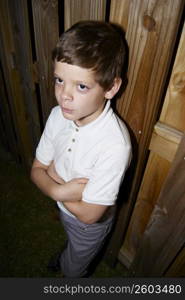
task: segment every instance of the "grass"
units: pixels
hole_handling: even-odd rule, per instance
[[[66,236],[58,217],[58,211],[55,202],[42,194],[33,184],[22,166],[14,162],[8,154],[1,150],[0,151],[0,186],[1,190],[0,197],[0,218],[1,222],[0,227],[0,277],[22,277],[26,278],[55,277],[60,277],[60,274],[56,274],[50,273],[47,269],[47,264],[51,256],[60,249],[65,244]],[[102,259],[95,270],[92,277],[98,278],[113,277],[127,277],[127,270],[118,262],[114,268],[110,268]]]

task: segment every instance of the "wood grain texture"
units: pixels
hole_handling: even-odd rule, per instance
[[[160,118],[160,121],[170,126],[183,132],[185,132],[185,24],[184,22],[184,27],[181,36],[177,53],[170,80],[169,87],[168,87],[162,111]]]
[[[65,29],[67,29],[75,23],[81,20],[105,20],[106,6],[106,0],[65,0]]]
[[[180,41],[170,80],[160,118],[160,122],[155,125],[151,140],[149,147],[151,151],[150,156],[154,156],[153,165],[156,166],[161,174],[165,168],[164,160],[167,160],[172,163],[178,147],[183,135],[183,131],[180,131],[184,128],[185,122],[185,117],[184,113],[185,111],[184,80],[185,64],[183,62],[185,50],[185,32],[183,29]],[[122,254],[122,258],[127,254],[130,248],[132,255],[132,259],[136,255],[139,242],[140,242],[150,216],[151,212],[148,212],[148,208],[146,204],[140,210],[140,203],[143,198],[148,199],[149,202],[153,201],[153,207],[158,198],[153,195],[155,191],[159,193],[163,185],[165,177],[156,182],[156,184],[150,191],[151,185],[151,180],[155,180],[155,167],[151,169],[151,162],[149,158],[146,168],[142,183],[139,192],[129,226],[124,244],[121,250]],[[174,77],[178,76],[179,83],[178,87],[174,85]],[[158,154],[161,159],[161,163],[154,155],[154,153]],[[139,217],[142,212],[143,218]],[[133,240],[138,242],[134,244]],[[142,222],[145,217],[146,221]]]
[[[3,51],[1,51],[1,60],[4,74],[4,78],[6,78],[6,85],[7,93],[11,115],[13,122],[17,140],[17,151],[23,162],[29,169],[32,159],[33,149],[31,139],[29,133],[29,125],[27,120],[27,116],[24,104],[24,96],[21,83],[21,78],[17,61],[16,52],[16,48],[14,36],[16,28],[12,26],[12,21],[9,7],[11,6],[11,1],[6,1],[4,0],[0,2],[0,28],[1,44]]]
[[[128,25],[128,21],[130,17],[131,0],[123,0],[125,1],[119,0],[112,0],[111,3],[110,17],[110,21],[120,24],[125,32],[127,31]]]
[[[124,264],[129,252],[129,263],[131,264],[136,254],[144,232],[153,210],[155,206],[157,200],[160,193],[161,187],[165,180],[170,168],[170,163],[165,159],[161,157],[155,153],[151,152],[149,158],[143,179],[137,199],[132,215],[127,232],[124,243],[120,250],[122,256],[121,259]],[[131,266],[127,264],[127,267]],[[124,256],[126,257],[124,260]]]
[[[38,1],[36,0],[32,0],[33,20],[34,24],[35,38],[36,51],[38,68],[39,82],[43,120],[44,124],[52,108],[56,103],[54,96],[53,83],[53,66],[52,59],[51,55],[52,51],[56,45],[59,35],[58,22],[58,0],[42,0]]]
[[[180,142],[183,135],[183,133],[162,123],[158,122],[157,123],[154,128],[154,132],[153,132],[149,148],[152,152],[156,153],[167,160],[171,162],[172,162],[175,156],[178,147]],[[162,182],[161,185],[162,187]]]
[[[41,132],[39,116],[37,103],[37,99],[34,82],[32,74],[33,67],[32,52],[28,15],[28,11],[27,2],[23,0],[11,2],[10,11],[13,28],[17,28],[14,32],[15,47],[16,57],[16,62],[18,66],[20,74],[21,84],[24,96],[22,105],[24,106],[25,111],[29,128],[29,134],[33,148],[33,155],[34,157],[36,147],[38,143],[40,136]]]
[[[128,220],[134,206],[144,170],[153,129],[157,121],[158,116],[163,94],[165,89],[166,80],[171,60],[183,9],[184,1],[182,0],[175,1],[171,0],[151,1],[147,0],[141,1],[134,0],[130,1],[111,1],[111,21],[120,24],[125,31],[129,49],[128,85],[124,94],[117,102],[117,109],[119,114],[127,123],[133,137],[134,152],[136,168],[134,176],[132,180],[132,188],[127,203],[127,207],[121,210],[115,230],[125,232],[128,223],[122,220]],[[118,234],[113,234],[110,246],[115,244],[118,239]]]
[[[184,245],[185,235],[185,183],[185,134],[182,139],[171,167],[161,191],[145,231],[143,237],[131,268],[135,275],[144,277],[153,276],[163,276],[177,255]]]
[[[175,1],[171,0],[167,1],[146,1],[130,1],[128,10],[128,2],[122,1],[118,7],[117,0],[111,4],[114,5],[115,17],[111,13],[111,21],[117,22],[118,15],[123,13],[125,6],[128,13],[127,27],[125,28],[127,41],[129,46],[129,52],[130,60],[128,74],[128,84],[125,92],[122,98],[118,102],[117,108],[119,113],[127,122],[134,133],[139,144],[139,149],[142,156],[147,151],[151,135],[156,119],[167,74],[174,44],[177,33],[179,22],[179,17],[181,13],[182,4],[181,0]],[[145,21],[146,15],[154,22],[154,26],[150,28]]]
[[[5,84],[3,76],[2,69],[0,69],[0,87],[1,85],[0,92],[1,105],[0,118],[1,127],[0,130],[0,140],[2,145],[5,145],[5,148],[10,150],[14,159],[19,162],[19,155],[17,145],[16,134],[15,136],[14,126],[11,114],[9,107],[9,104],[7,100],[7,94],[5,88]]]

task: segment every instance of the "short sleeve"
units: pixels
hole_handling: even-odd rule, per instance
[[[114,205],[116,201],[120,185],[124,177],[125,172],[129,165],[130,161],[131,153],[131,149],[130,145],[118,145],[108,149],[104,152],[102,152],[94,167],[93,166],[92,175],[84,190],[82,198],[84,202],[103,205]]]
[[[36,151],[36,157],[39,161],[45,165],[50,165],[51,161],[53,160],[54,156],[53,138],[54,125],[55,113],[55,109],[53,109],[50,114],[45,126],[45,127],[38,145]]]

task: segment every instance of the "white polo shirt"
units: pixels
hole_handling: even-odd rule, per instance
[[[48,119],[36,151],[36,158],[45,165],[49,165],[53,160],[57,174],[65,180],[63,181],[68,181],[74,178],[83,177],[90,179],[83,190],[82,201],[94,204],[106,205],[110,206],[115,204],[120,185],[123,179],[125,172],[129,165],[131,158],[131,146],[129,134],[125,125],[113,111],[110,105],[110,101],[107,101],[105,108],[98,118],[84,126],[78,127],[73,121],[65,119],[59,106],[53,108]],[[74,217],[64,206],[62,202],[58,202],[58,207],[69,215]]]

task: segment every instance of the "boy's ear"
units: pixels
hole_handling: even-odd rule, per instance
[[[115,78],[112,86],[110,90],[108,90],[105,94],[105,98],[108,99],[112,99],[116,94],[119,90],[122,83],[122,79],[118,77],[119,78]]]

